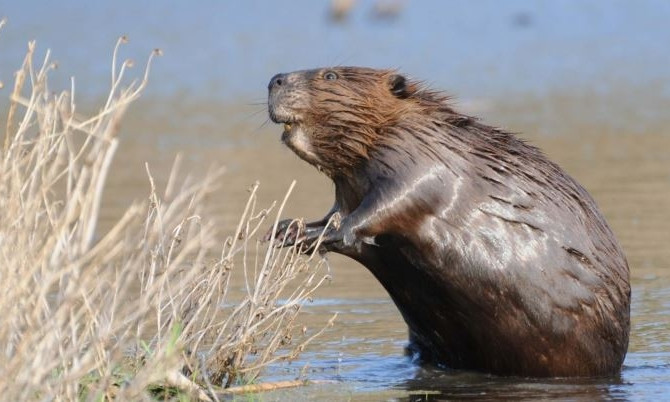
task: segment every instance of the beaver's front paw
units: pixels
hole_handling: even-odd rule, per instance
[[[305,231],[305,225],[302,219],[286,219],[279,222],[274,236],[274,244],[280,247],[293,246],[300,237],[302,237]],[[262,239],[266,242],[271,240],[273,236],[273,228],[271,227]]]

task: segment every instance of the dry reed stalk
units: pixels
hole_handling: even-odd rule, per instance
[[[201,399],[217,399],[218,386],[253,381],[269,363],[293,359],[320,331],[306,331],[296,321],[302,305],[313,296],[315,289],[328,278],[319,257],[299,255],[295,247],[280,249],[260,244],[256,239],[272,209],[257,209],[255,184],[235,233],[220,246],[214,224],[202,217],[205,198],[213,192],[223,170],[212,170],[203,179],[179,181],[173,171],[164,194],[160,195],[149,171],[150,195],[148,201],[131,205],[111,229],[101,234],[98,225],[102,195],[118,143],[117,125],[127,107],[145,88],[153,53],[141,79],[124,84],[131,61],[117,62],[118,49],[127,39],[121,38],[114,49],[111,90],[99,113],[89,117],[78,116],[73,98],[74,82],[71,91],[52,96],[48,90],[47,77],[52,67],[48,52],[39,67],[34,66],[35,44],[31,42],[11,95],[5,137],[0,158],[0,279],[0,395],[6,400],[57,399],[151,399],[150,389],[157,384],[174,387]],[[233,273],[244,275],[247,291],[237,301],[228,293]]]

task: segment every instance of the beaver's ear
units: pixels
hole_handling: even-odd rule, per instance
[[[392,94],[398,98],[404,99],[410,96],[411,94],[407,84],[407,79],[403,76],[398,74],[394,74],[389,77],[389,87]]]

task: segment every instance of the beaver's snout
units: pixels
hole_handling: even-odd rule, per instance
[[[301,89],[300,80],[296,74],[289,74],[282,73],[274,75],[268,85],[268,108],[270,119],[276,123],[294,123],[299,121],[300,117],[298,112],[303,106],[305,95]]]
[[[279,73],[272,77],[268,85],[268,107],[271,120],[276,123],[287,123],[291,121],[283,105],[286,102],[283,102],[287,89],[286,89],[288,85],[287,74]]]

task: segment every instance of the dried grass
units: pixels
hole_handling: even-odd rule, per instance
[[[303,303],[311,298],[316,288],[328,278],[321,258],[300,255],[294,247],[281,249],[258,243],[258,229],[265,226],[272,209],[258,209],[254,185],[236,231],[222,243],[213,223],[202,216],[205,199],[214,190],[222,172],[215,169],[199,180],[181,179],[173,171],[164,192],[159,193],[149,171],[150,195],[147,201],[133,204],[109,230],[101,233],[98,228],[101,201],[111,162],[118,147],[117,126],[124,112],[146,87],[152,55],[142,78],[125,84],[130,61],[117,62],[118,48],[126,39],[121,37],[114,51],[111,90],[99,113],[86,118],[77,114],[73,99],[74,81],[69,92],[51,95],[46,77],[52,68],[48,52],[39,67],[34,66],[35,44],[31,42],[22,68],[16,73],[0,157],[0,345],[0,395],[6,400],[55,399],[150,399],[172,387],[202,399],[216,399],[219,387],[254,381],[268,364],[295,358],[320,331],[306,330],[296,322]],[[240,299],[233,300],[228,288],[235,271],[244,276],[245,289]],[[275,227],[281,208],[274,215]]]

